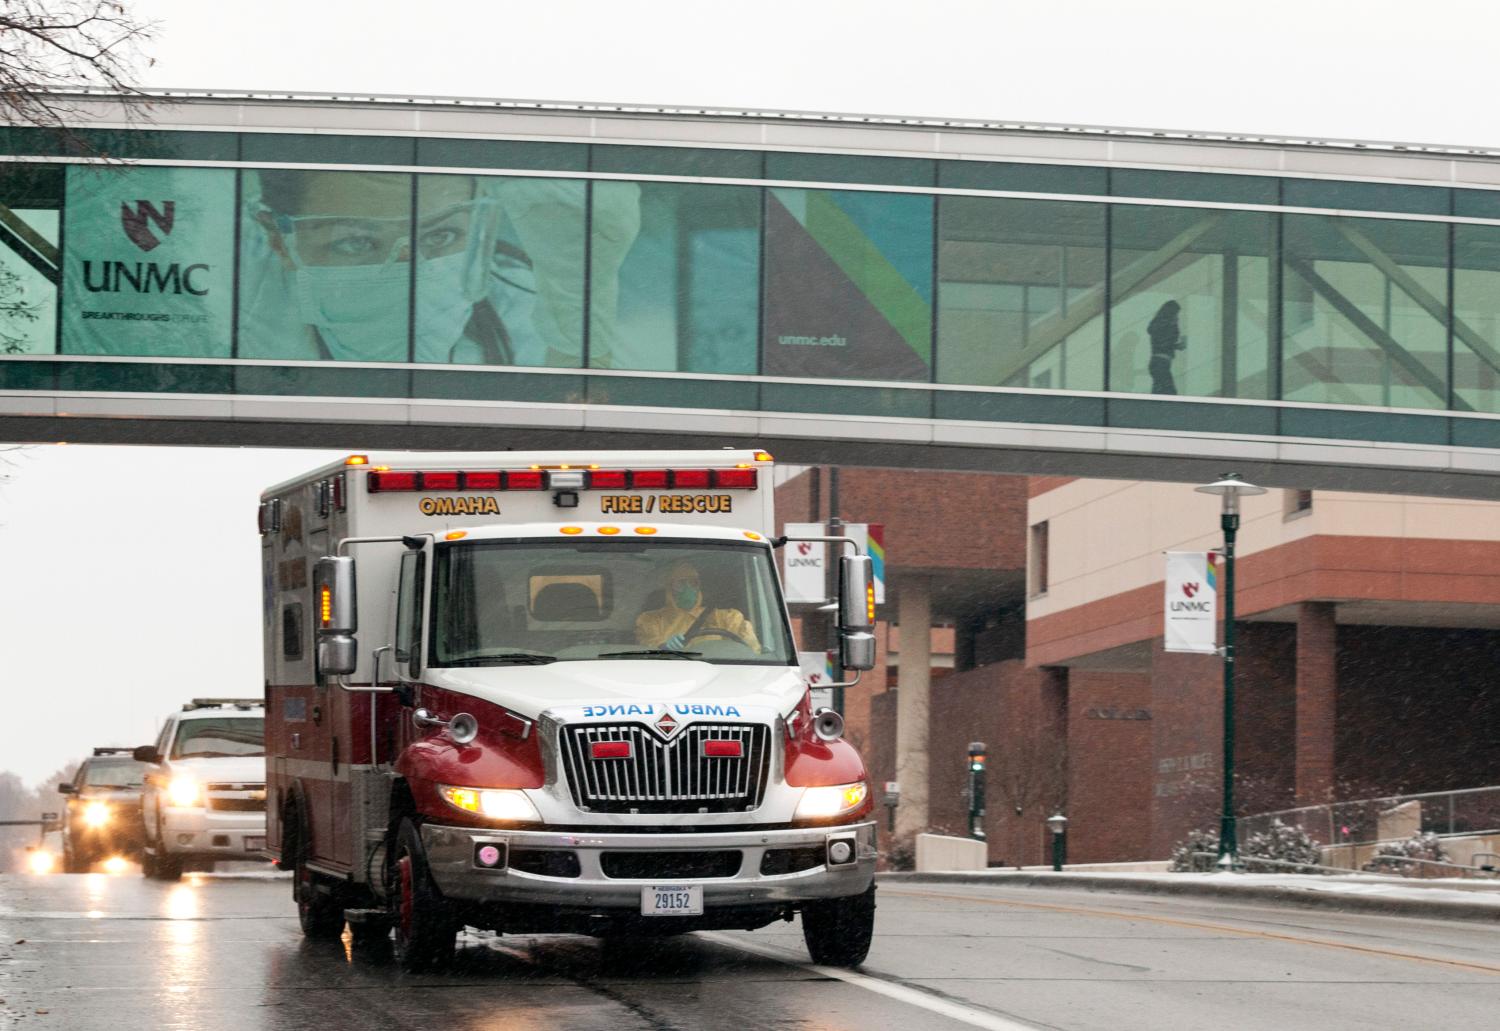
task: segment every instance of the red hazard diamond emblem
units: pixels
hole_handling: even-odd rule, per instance
[[[679,726],[679,721],[668,711],[664,711],[653,724],[659,732],[665,737],[670,737]]]

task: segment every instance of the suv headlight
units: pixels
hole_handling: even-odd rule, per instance
[[[178,807],[189,807],[199,805],[201,801],[201,793],[199,783],[191,776],[179,775],[170,781],[167,792],[169,804]]]
[[[867,783],[862,781],[844,785],[813,787],[806,788],[795,812],[794,819],[829,819],[857,810],[864,802],[868,793]]]
[[[540,815],[532,802],[523,791],[515,789],[483,789],[440,785],[439,790],[444,799],[456,808],[492,819],[513,822],[540,822]]]
[[[110,807],[106,803],[99,801],[88,802],[84,809],[82,815],[84,825],[89,828],[96,829],[105,826],[110,820]]]

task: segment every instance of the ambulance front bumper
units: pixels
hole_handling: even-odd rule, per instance
[[[639,912],[644,885],[702,885],[705,909],[799,902],[861,894],[872,885],[877,861],[875,823],[789,829],[675,834],[565,833],[542,831],[502,831],[428,824],[420,828],[427,859],[438,888],[447,898],[484,903],[535,903]]]

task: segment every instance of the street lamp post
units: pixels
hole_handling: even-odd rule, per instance
[[[1266,489],[1244,481],[1237,474],[1224,473],[1218,481],[1195,488],[1197,492],[1221,496],[1221,526],[1224,537],[1225,570],[1223,596],[1224,618],[1223,673],[1223,792],[1218,865],[1230,870],[1238,864],[1237,832],[1233,786],[1234,763],[1235,583],[1235,542],[1240,520],[1239,497],[1266,494]]]
[[[1065,832],[1068,819],[1059,811],[1045,821],[1053,836],[1052,863],[1054,872],[1061,872],[1065,861]]]

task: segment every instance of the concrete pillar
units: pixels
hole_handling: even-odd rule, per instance
[[[900,787],[900,799],[896,815],[896,837],[904,840],[928,829],[929,714],[931,678],[931,586],[927,576],[911,576],[902,578],[899,587],[899,639],[896,747],[896,779]]]
[[[1316,805],[1332,800],[1334,785],[1336,698],[1336,635],[1335,604],[1326,602],[1303,602],[1298,605],[1295,671],[1295,800],[1298,805]]]

